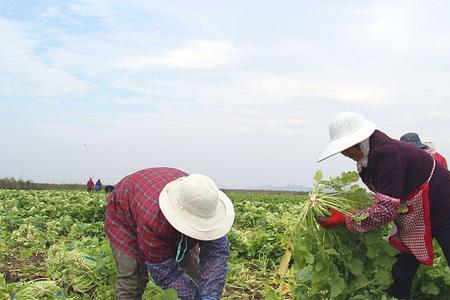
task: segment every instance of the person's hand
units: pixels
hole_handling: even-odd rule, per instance
[[[334,209],[329,209],[329,211],[331,214],[331,216],[326,218],[320,219],[318,221],[321,226],[328,229],[341,224],[345,224],[346,222],[346,216],[340,212]]]

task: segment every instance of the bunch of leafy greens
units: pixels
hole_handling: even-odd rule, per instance
[[[382,228],[365,233],[348,232],[344,225],[331,229],[324,229],[318,224],[317,219],[328,215],[328,209],[332,208],[344,213],[370,206],[373,197],[357,184],[359,177],[356,172],[344,172],[341,176],[324,180],[320,170],[314,175],[315,183],[307,201],[300,206],[298,213],[298,221],[292,237],[295,277],[296,284],[293,291],[295,299],[344,299],[348,300],[387,299],[386,292],[392,281],[390,270],[395,258],[397,251],[388,244],[385,239],[386,230]],[[359,216],[360,220],[368,216]]]

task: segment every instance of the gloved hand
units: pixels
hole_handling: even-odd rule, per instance
[[[327,218],[325,218],[318,220],[319,224],[323,227],[328,229],[341,224],[345,224],[346,222],[346,216],[340,212],[334,209],[329,209],[329,211],[331,214],[331,216]]]

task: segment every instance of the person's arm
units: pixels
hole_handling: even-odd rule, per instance
[[[404,155],[402,155],[396,147],[385,147],[371,155],[369,163],[371,166],[371,178],[376,181],[376,188],[377,192],[371,207],[363,209],[359,211],[355,211],[346,216],[346,226],[349,231],[353,231],[366,232],[385,225],[394,220],[397,215],[397,210],[400,205],[400,197],[404,185],[406,165]]]
[[[174,258],[172,258],[160,263],[154,263],[146,262],[146,265],[149,272],[155,283],[159,286],[164,289],[174,288],[178,292],[178,297],[182,300],[191,300],[198,299],[198,288],[196,284],[191,277],[190,277],[180,268],[178,263],[176,263]]]
[[[351,231],[366,232],[382,226],[387,224],[392,221],[396,217],[398,208],[400,204],[400,199],[377,193],[371,207],[363,209],[359,211],[350,212],[346,217],[345,223],[348,230]]]
[[[229,255],[229,248],[227,235],[216,240],[208,241],[200,241],[200,273],[199,294],[200,300],[215,300],[220,299],[225,282],[226,275],[228,269],[227,262]]]

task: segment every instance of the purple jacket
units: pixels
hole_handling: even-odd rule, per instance
[[[370,136],[370,148],[367,167],[362,169],[360,175],[363,182],[367,184],[371,182],[377,191],[382,194],[394,198],[399,198],[407,195],[419,188],[428,178],[432,169],[433,163],[432,157],[427,153],[421,149],[409,143],[393,139],[389,137],[381,131],[377,130]],[[437,163],[434,174],[430,182],[430,210],[432,229],[433,231],[443,225],[450,222],[450,172]]]

